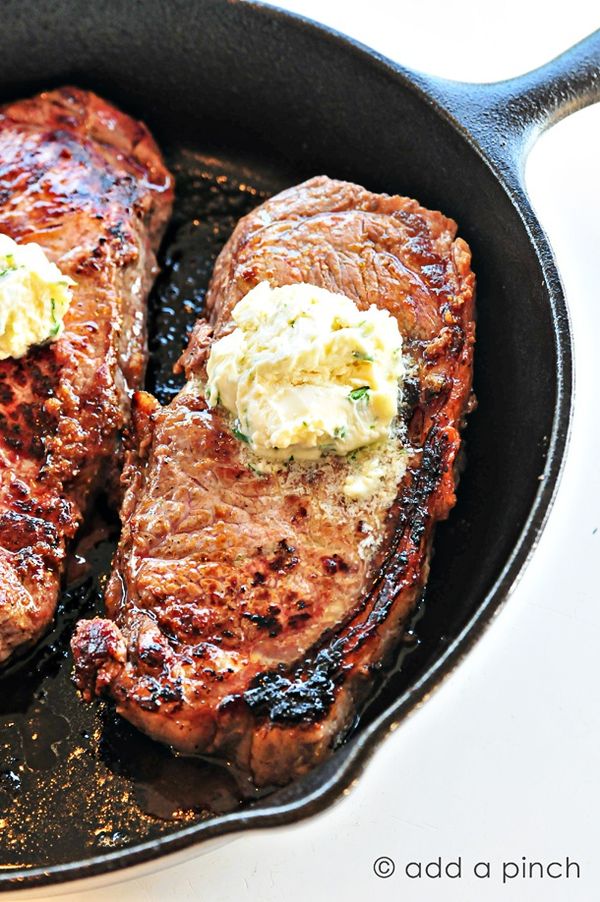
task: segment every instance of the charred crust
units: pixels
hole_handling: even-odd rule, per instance
[[[323,568],[327,574],[332,575],[338,572],[347,572],[349,569],[349,565],[337,554],[335,554],[330,557],[323,557],[322,560]]]
[[[250,688],[243,693],[244,700],[255,716],[268,717],[273,723],[287,723],[310,722],[322,719],[328,712],[335,699],[336,688],[342,677],[343,654],[341,649],[333,646],[319,652],[308,669],[305,664],[289,677],[275,671],[271,671],[260,674],[252,681]]]
[[[304,519],[308,516],[307,508],[303,505],[300,505],[295,513],[291,516],[291,523],[294,524]]]
[[[277,573],[282,574],[296,567],[299,562],[299,558],[295,555],[296,548],[288,543],[286,539],[281,539],[278,544],[278,551],[275,556],[268,564],[269,569]]]
[[[306,612],[302,612],[295,614],[291,615],[288,620],[288,624],[292,629],[296,629],[306,624],[307,621],[311,619],[310,613]]]
[[[88,701],[96,694],[102,693],[110,681],[106,674],[107,664],[114,662],[118,664],[123,661],[125,654],[124,642],[114,624],[105,620],[95,619],[90,621],[80,623],[75,632],[71,643],[75,665],[73,676],[74,683]]]
[[[167,705],[170,711],[174,711],[181,707],[183,700],[183,692],[182,681],[180,677],[173,680],[167,680],[163,674],[159,677],[145,676],[139,680],[134,689],[127,694],[127,702],[133,701],[143,710],[150,712],[156,712],[163,709]]]
[[[403,405],[405,413],[414,410],[419,401],[420,393],[420,386],[419,379],[414,376],[409,376],[404,380],[402,389]]]
[[[241,614],[242,618],[246,619],[255,624],[258,629],[268,631],[269,636],[274,638],[282,632],[282,624],[278,618],[279,608],[275,610],[270,610],[268,614],[262,614],[246,611]]]
[[[153,668],[164,667],[166,661],[165,650],[164,646],[156,642],[147,642],[137,651],[137,659],[144,663],[148,667]]]
[[[35,547],[39,551],[43,550],[49,553],[56,549],[60,541],[57,529],[54,525],[46,520],[9,510],[3,512],[0,516],[0,545],[8,551],[26,553]]]

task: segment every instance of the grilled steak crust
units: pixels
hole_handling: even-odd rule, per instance
[[[115,467],[118,433],[130,418],[130,391],[140,385],[146,363],[145,301],[155,269],[155,252],[172,204],[172,180],[147,129],[91,93],[68,87],[8,105],[0,109],[0,231],[21,242],[37,241],[62,271],[77,281],[61,337],[52,344],[32,349],[24,358],[0,361],[0,661],[7,659],[15,648],[34,642],[47,627],[55,611],[67,542],[77,530],[90,496],[109,467]]]
[[[433,526],[454,505],[454,465],[462,422],[471,395],[474,281],[467,244],[455,238],[456,223],[405,198],[373,194],[353,184],[318,177],[276,196],[241,220],[217,262],[209,294],[210,323],[215,339],[231,328],[230,315],[234,304],[262,279],[276,286],[303,281],[348,295],[363,309],[375,303],[398,318],[412,372],[403,413],[409,466],[386,504],[349,502],[338,488],[349,461],[331,457],[316,465],[291,464],[280,472],[261,476],[248,467],[248,451],[234,436],[224,410],[208,408],[198,387],[209,340],[207,323],[199,323],[181,360],[190,381],[176,399],[164,409],[146,393],[136,395],[134,421],[137,439],[124,476],[127,487],[122,511],[123,531],[106,597],[108,618],[80,623],[73,640],[77,683],[87,699],[104,692],[115,698],[118,711],[142,730],[184,752],[218,754],[248,769],[258,784],[284,783],[318,763],[347,731],[379,668],[393,649],[426,580]]]

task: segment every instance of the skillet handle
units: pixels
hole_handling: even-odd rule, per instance
[[[472,136],[479,147],[494,163],[497,167],[514,176],[522,183],[524,164],[529,150],[540,133],[566,116],[588,105],[600,101],[600,28],[593,33],[545,65],[517,77],[491,84],[470,84],[426,77],[427,87],[447,110],[468,137]]]

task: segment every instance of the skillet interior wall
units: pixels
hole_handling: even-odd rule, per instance
[[[544,295],[541,270],[521,220],[495,178],[463,139],[410,87],[377,63],[366,64],[360,54],[302,26],[239,2],[146,0],[142,3],[32,2],[4,2],[2,19],[11,25],[0,32],[0,81],[2,98],[9,99],[69,81],[95,90],[145,120],[165,146],[226,147],[229,153],[268,155],[286,161],[295,181],[320,172],[361,182],[371,189],[407,194],[456,218],[473,251],[478,284],[478,337],[475,387],[480,402],[467,431],[468,466],[460,486],[459,503],[449,525],[439,529],[427,603],[438,612],[418,630],[431,641],[429,658],[418,665],[425,668],[471,616],[498,575],[528,515],[543,467],[556,393],[556,356],[551,313]]]

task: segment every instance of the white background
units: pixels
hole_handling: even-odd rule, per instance
[[[178,866],[104,888],[76,892],[81,902],[156,902],[166,900],[289,902],[324,899],[483,902],[490,900],[594,902],[600,898],[598,811],[600,807],[600,716],[599,712],[600,612],[598,590],[600,523],[598,347],[600,336],[600,106],[578,113],[546,133],[532,151],[527,168],[527,187],[554,248],[567,293],[575,336],[577,393],[571,445],[558,498],[541,542],[519,586],[488,631],[450,679],[383,744],[352,793],[325,814],[291,828],[246,834]],[[451,78],[487,81],[513,76],[542,63],[599,26],[593,3],[464,0],[460,3],[425,2],[298,0],[280,5],[336,27],[408,66]],[[580,880],[514,880],[504,887],[497,871],[504,859],[564,860],[567,855],[581,863]],[[464,876],[461,880],[408,880],[402,873],[405,862],[462,856]],[[388,881],[376,878],[371,867],[380,854],[395,858],[397,871]],[[493,874],[488,881],[469,877],[470,865],[478,860],[490,860]]]

